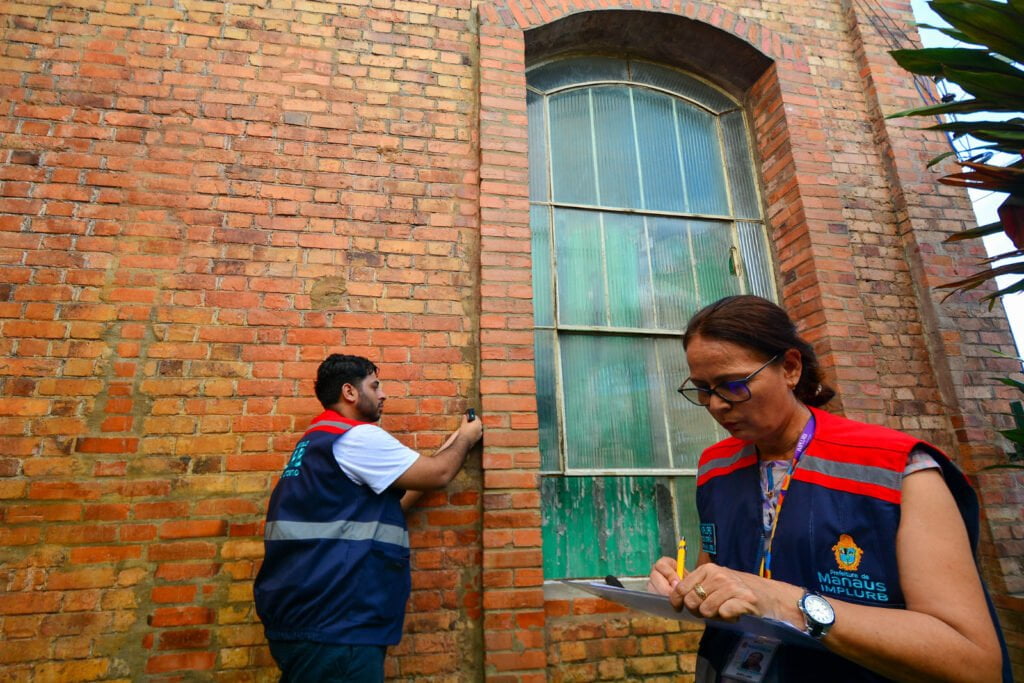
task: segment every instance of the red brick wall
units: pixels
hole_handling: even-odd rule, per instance
[[[3,144],[0,189],[0,678],[11,680],[270,679],[273,671],[251,603],[251,582],[262,553],[262,519],[271,485],[302,428],[319,409],[311,390],[317,364],[329,351],[361,352],[380,364],[389,398],[384,425],[412,447],[431,452],[457,423],[453,414],[478,401],[479,248],[474,56],[477,41],[467,3],[346,3],[307,2],[292,8],[218,3],[8,3],[3,9],[0,75]],[[417,678],[481,666],[480,457],[445,493],[430,495],[412,519],[414,581],[406,637],[388,668],[396,677]]]
[[[425,453],[438,446],[465,404],[479,405],[488,427],[484,451],[445,493],[431,494],[411,518],[414,575],[405,637],[387,663],[391,679],[523,681],[682,677],[692,671],[695,633],[584,599],[545,601],[541,554],[527,191],[524,31],[579,11],[623,8],[698,21],[760,50],[775,63],[746,93],[783,300],[821,351],[843,412],[921,434],[944,446],[971,473],[999,458],[990,414],[1005,409],[1005,397],[987,378],[1011,370],[987,349],[1009,349],[1006,320],[971,301],[941,299],[930,287],[961,272],[969,247],[940,245],[941,237],[971,222],[965,197],[937,184],[923,162],[943,150],[941,140],[881,115],[916,104],[911,84],[886,56],[884,40],[859,4],[745,0],[714,2],[407,2],[400,0],[247,4],[146,2],[134,5],[94,0],[73,3],[13,2],[0,7],[0,148],[0,677],[12,680],[274,680],[273,670],[251,602],[251,582],[261,557],[262,514],[273,482],[298,434],[318,410],[311,379],[323,355],[345,349],[379,362],[389,398],[383,426]],[[1017,657],[1024,642],[1021,495],[1024,479],[1004,471],[977,476],[986,510],[984,564]],[[887,11],[907,26],[909,7],[886,2]]]

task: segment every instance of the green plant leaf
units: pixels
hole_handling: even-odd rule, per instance
[[[1005,430],[999,430],[999,433],[1014,443],[1024,443],[1024,429],[1018,428]]]
[[[1012,359],[1021,363],[1024,364],[1024,357],[1020,357],[1009,354],[1006,353],[994,348],[990,348],[989,351],[996,355],[1006,358]],[[1024,2],[1024,0],[1021,1]]]
[[[1016,179],[1009,177],[993,177],[974,172],[966,172],[946,175],[938,179],[939,183],[946,185],[973,189],[1012,193],[1024,192],[1024,180]]]
[[[961,134],[972,134],[976,130],[1005,131],[1012,131],[1024,132],[1024,118],[1014,118],[1003,121],[977,120],[961,120],[944,122],[925,128],[929,130],[937,130]]]
[[[968,290],[973,289],[999,276],[1017,274],[1024,275],[1024,263],[1016,263],[996,268],[986,268],[972,274],[965,278],[955,281],[938,285],[938,287],[950,289],[963,290]],[[1024,283],[1023,280],[1010,287],[1015,287]]]
[[[1024,147],[1024,131],[1016,132],[994,132],[986,130],[981,130],[970,133],[970,135],[982,141],[994,143],[990,147],[1000,151],[1012,154],[1019,153]]]
[[[1023,382],[1006,377],[994,377],[994,379],[1000,382],[1009,386],[1014,387],[1024,393],[1024,382]]]
[[[986,73],[950,68],[945,68],[944,72],[947,79],[961,86],[964,90],[978,99],[1007,100],[1006,104],[1012,106],[1012,110],[1017,111],[1024,110],[1024,72],[1018,72],[1013,74],[997,73]]]
[[[990,299],[994,300],[1001,297],[1019,292],[1024,291],[1024,277],[1017,281],[1017,282],[986,296],[985,299]]]
[[[946,26],[935,26],[923,23],[917,23],[916,26],[920,29],[928,29],[938,31],[948,36],[961,43],[972,43],[971,39],[965,34],[950,27]]]
[[[940,183],[953,186],[991,190],[1016,194],[1024,194],[1024,169],[1013,166],[1003,167],[967,161],[961,163],[968,171],[946,175],[938,179]]]
[[[933,158],[927,162],[926,167],[930,168],[944,160],[952,156],[956,155],[956,151],[947,151]]]
[[[1017,112],[1018,108],[1004,102],[993,102],[986,100],[973,99],[932,105],[903,111],[888,115],[884,118],[889,119],[907,116],[924,116],[1002,111]]]
[[[1024,33],[1024,15],[1017,12],[1010,5],[989,0],[932,0],[930,6],[936,13],[957,30],[968,36],[969,42],[986,46],[992,50],[1005,56],[1016,62],[1024,62],[1024,42],[1020,38]]]
[[[950,69],[1002,74],[1012,76],[1024,73],[1002,60],[992,57],[985,49],[965,48],[924,48],[896,50],[890,52],[899,66],[912,73],[929,76],[944,76],[944,70]]]
[[[997,234],[1003,231],[1003,225],[999,222],[994,222],[986,225],[958,232],[945,238],[943,242],[952,242],[983,237],[984,235]]]

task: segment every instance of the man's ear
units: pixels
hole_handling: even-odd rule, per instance
[[[344,383],[341,389],[340,396],[340,400],[352,403],[356,403],[359,397],[358,390],[355,386],[349,383]]]

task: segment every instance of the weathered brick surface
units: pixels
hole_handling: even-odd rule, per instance
[[[886,55],[886,21],[909,31],[909,7],[887,1],[884,16],[856,2],[812,3],[777,0],[372,1],[251,3],[20,2],[4,4],[0,58],[0,594],[0,676],[14,680],[275,680],[274,669],[252,609],[250,584],[261,559],[262,518],[270,488],[299,432],[319,408],[312,396],[312,374],[325,353],[345,349],[379,362],[390,397],[384,425],[417,450],[435,449],[467,402],[480,406],[488,431],[484,451],[446,492],[429,495],[412,519],[414,585],[404,639],[388,659],[388,676],[401,681],[684,680],[692,673],[696,633],[586,599],[544,602],[541,550],[527,189],[524,32],[588,10],[610,25],[619,9],[646,13],[656,22],[692,20],[722,40],[754,46],[774,64],[739,96],[747,105],[782,299],[820,350],[842,412],[920,434],[947,449],[977,481],[985,509],[983,563],[1019,667],[1024,628],[1019,617],[1024,584],[1020,475],[981,469],[1000,458],[993,422],[1009,395],[989,378],[1013,370],[988,349],[1010,350],[1005,319],[970,300],[944,300],[931,287],[964,272],[979,247],[939,243],[972,220],[964,195],[936,184],[924,161],[942,151],[941,139],[883,115],[917,104],[913,85]]]
[[[251,602],[251,583],[262,553],[262,517],[271,485],[299,431],[319,408],[311,394],[315,367],[325,354],[345,348],[378,361],[391,399],[383,424],[414,448],[431,452],[456,423],[452,415],[469,402],[477,403],[477,162],[472,56],[477,46],[468,3],[298,3],[234,6],[226,3],[121,5],[102,1],[58,6],[40,1],[5,5],[0,65],[3,148],[0,169],[0,410],[2,525],[0,625],[3,676],[41,680],[172,679],[273,680],[273,670]],[[479,662],[481,510],[480,467],[477,461],[445,493],[430,495],[412,521],[414,584],[407,637],[388,666],[395,677],[452,677],[467,663]]]
[[[972,267],[979,248],[940,244],[943,237],[970,224],[970,208],[963,194],[938,187],[924,163],[943,150],[940,138],[914,130],[915,122],[886,122],[883,116],[917,104],[912,82],[890,60],[882,31],[891,28],[912,33],[909,6],[886,3],[886,13],[869,13],[857,3],[818,4],[775,2],[640,2],[617,7],[678,15],[704,22],[757,47],[775,63],[742,97],[748,105],[783,300],[822,355],[823,365],[839,392],[833,406],[849,416],[887,424],[923,436],[947,450],[969,472],[976,472],[1002,458],[996,429],[1010,394],[991,380],[992,373],[1013,373],[1013,364],[992,355],[991,348],[1012,351],[1002,311],[988,312],[973,299],[944,301],[931,287]],[[608,3],[529,3],[512,1],[481,5],[481,61],[504,67],[494,86],[505,85],[508,96],[492,104],[481,99],[482,141],[488,124],[502,121],[501,139],[515,138],[514,122],[524,120],[518,77],[530,55],[519,55],[519,33],[579,11],[609,8]],[[1019,509],[1010,512],[1001,503],[1001,489],[1019,490],[1022,479],[1011,472],[1002,477],[982,476],[985,515],[983,557],[987,575],[996,594],[1018,593],[1021,574],[1019,547],[994,543],[990,535],[1013,539],[1023,534]],[[574,680],[592,680],[604,675],[595,668],[604,658],[555,636],[548,610],[548,666]],[[503,243],[500,254],[482,254],[486,282],[488,265],[507,271],[511,266],[502,256],[529,251],[522,215],[486,211],[481,209],[482,232],[519,237],[520,247]],[[617,670],[611,677],[634,679],[659,676],[659,666],[684,677],[688,669],[654,657],[641,666]],[[513,208],[526,191],[506,185],[491,197],[482,185],[482,205]],[[517,319],[498,314],[503,299],[484,297],[482,309],[497,311],[485,324],[511,330]],[[500,177],[521,167],[514,163],[489,165],[482,155],[481,178]],[[481,380],[496,391],[507,389],[508,375],[486,373]],[[1019,625],[1004,617],[1010,642],[1020,643]],[[482,355],[512,353],[509,344],[488,350],[482,339]],[[495,529],[485,531],[485,537],[510,538]],[[505,585],[485,586],[485,592],[506,590]],[[489,73],[482,69],[482,92]],[[643,54],[643,44],[627,46]]]

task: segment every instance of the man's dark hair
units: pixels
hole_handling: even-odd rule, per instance
[[[315,394],[325,410],[339,401],[342,388],[345,384],[351,384],[358,388],[363,380],[368,376],[378,372],[378,368],[369,360],[359,356],[339,354],[331,354],[319,366],[315,383]]]
[[[835,391],[822,383],[822,374],[816,354],[812,346],[798,335],[796,327],[784,309],[769,300],[753,295],[737,295],[724,298],[698,311],[690,320],[683,337],[684,349],[695,336],[729,342],[763,354],[767,359],[793,348],[800,352],[802,363],[802,372],[794,391],[797,398],[805,404],[816,407],[822,406],[834,397]]]

